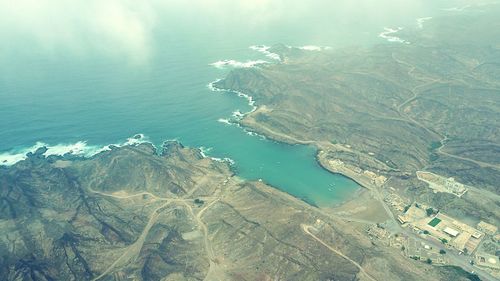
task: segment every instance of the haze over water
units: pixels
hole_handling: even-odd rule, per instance
[[[208,155],[221,158],[228,157],[234,160],[236,173],[245,179],[261,179],[296,196],[306,198],[324,206],[346,199],[358,186],[354,182],[321,169],[315,161],[315,151],[311,147],[285,145],[250,135],[238,127],[218,122],[221,118],[230,119],[235,109],[245,112],[251,109],[246,100],[229,93],[210,92],[206,84],[227,74],[231,67],[219,69],[209,65],[219,60],[232,59],[243,62],[250,60],[272,60],[250,49],[249,45],[282,43],[293,46],[313,45],[339,47],[385,43],[378,35],[385,27],[416,26],[416,18],[434,16],[444,7],[457,6],[456,1],[444,1],[431,5],[412,1],[355,1],[292,1],[224,1],[130,1],[74,1],[35,1],[21,0],[12,5],[10,1],[0,1],[0,155],[4,159],[22,151],[40,141],[52,146],[86,141],[88,146],[100,147],[112,143],[121,143],[137,133],[142,133],[158,146],[166,139],[177,139],[187,146],[211,148]]]

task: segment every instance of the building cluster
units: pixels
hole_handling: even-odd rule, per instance
[[[445,178],[444,187],[452,193],[457,195],[460,196],[464,194],[467,190],[465,186],[461,183],[457,182],[453,177],[451,177],[446,179]]]
[[[477,253],[475,256],[475,261],[476,265],[498,271],[500,271],[500,262],[498,257],[497,256],[481,252],[482,253]]]
[[[483,221],[482,220],[479,224],[478,222],[477,228],[482,231],[491,236],[494,237],[498,230],[499,229],[495,226],[491,224],[487,223]]]
[[[447,178],[428,172],[419,171],[415,174],[417,174],[418,179],[428,184],[429,188],[431,188],[435,193],[440,192],[449,193],[459,197],[463,196],[468,190],[466,185],[456,181],[453,177]]]
[[[428,211],[429,207],[421,205],[415,204],[409,208],[405,214],[398,216],[400,223],[405,224],[417,231],[425,233],[429,235],[429,237],[436,239],[460,251],[467,253],[473,253],[476,249],[484,236],[483,232],[464,223],[456,219],[450,217],[442,213],[430,216]]]
[[[366,170],[362,172],[364,173],[363,174],[371,180],[371,183],[377,186],[381,187],[387,180],[387,178],[386,177],[382,175],[378,175],[372,171]]]
[[[500,234],[498,234],[498,227],[483,221],[479,222],[475,228],[456,219],[439,212],[435,213],[431,207],[415,203],[406,209],[404,213],[398,216],[398,219],[401,224],[424,236],[441,242],[444,248],[449,248],[458,250],[460,254],[465,254],[469,255],[473,258],[472,263],[487,270],[494,276],[500,276],[500,261],[498,255],[500,248]],[[414,258],[435,260],[433,258],[439,257],[437,263],[441,262],[446,263],[446,258],[436,255],[436,250],[424,243],[413,242],[409,238],[406,250],[408,256]],[[486,249],[485,245],[489,245],[491,249]],[[493,251],[491,245],[495,245]]]
[[[408,238],[406,242],[405,253],[408,257],[424,261],[430,260],[434,264],[446,264],[449,262],[446,254],[439,251],[442,249],[436,249],[429,245],[423,242],[421,242],[411,238]]]
[[[401,249],[407,257],[436,264],[449,264],[449,256],[445,253],[451,251],[460,254],[472,264],[488,272],[500,280],[500,236],[497,226],[481,220],[477,225],[472,226],[457,219],[449,216],[430,206],[413,202],[397,194],[394,188],[386,186],[384,200],[394,210],[400,214],[396,217],[402,226],[412,230],[417,236],[403,234],[399,238],[402,245]],[[418,171],[417,175],[420,180],[427,183],[434,192],[445,192],[460,197],[467,192],[468,187],[452,178],[443,177],[432,173]],[[382,240],[387,239],[387,232],[383,229],[373,228],[366,230],[370,236]],[[389,245],[394,246],[390,242],[398,236],[389,235]],[[418,236],[425,240],[420,240]]]
[[[482,243],[478,249],[475,254],[475,265],[488,269],[492,275],[500,277],[500,261],[498,255],[499,250],[500,252],[500,243],[499,239],[498,228],[494,225],[482,221],[478,223],[477,228],[485,233],[489,238],[486,242]]]
[[[410,200],[409,200],[391,192],[392,193],[388,193],[384,199],[384,201],[390,205],[391,207],[400,212],[404,212],[406,208],[411,204]],[[388,188],[394,191],[394,188],[390,187]]]

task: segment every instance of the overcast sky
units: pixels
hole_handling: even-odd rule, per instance
[[[283,21],[299,23],[303,14],[317,14],[317,20],[325,22],[334,19],[338,21],[376,21],[381,18],[403,14],[422,9],[424,2],[451,2],[446,0],[427,1],[421,0],[316,0],[308,1],[284,0],[133,0],[0,0],[0,39],[4,49],[20,47],[15,43],[29,44],[49,53],[56,54],[62,50],[82,55],[91,50],[114,55],[127,56],[136,61],[148,60],[153,52],[151,42],[154,38],[153,31],[164,17],[183,18],[184,22],[203,20],[217,22],[223,25],[230,25],[236,21],[244,21],[249,28],[259,29]]]

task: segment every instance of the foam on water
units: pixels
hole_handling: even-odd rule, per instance
[[[37,142],[36,144],[30,147],[21,149],[21,150],[14,151],[0,154],[0,166],[5,165],[3,166],[8,166],[13,165],[18,162],[26,159],[28,153],[33,153],[40,148],[41,148],[47,145],[41,142]]]
[[[244,114],[247,114],[255,111],[258,108],[255,105],[255,101],[254,101],[252,96],[243,93],[238,91],[234,91],[239,97],[243,97],[243,98],[247,99],[248,103],[252,108],[252,110]]]
[[[431,17],[421,17],[423,18],[418,18],[417,21],[417,26],[420,30],[421,29],[424,27],[424,23],[429,20],[433,18]]]
[[[389,28],[385,27],[383,32],[379,33],[379,37],[383,38],[390,42],[395,42],[407,44],[410,44],[410,42],[393,35],[403,29],[402,27],[393,28]]]
[[[216,79],[216,80],[208,84],[207,86],[211,91],[216,92],[231,92],[236,94],[240,97],[244,98],[248,101],[248,105],[252,107],[252,108],[249,112],[241,113],[241,117],[242,117],[247,114],[254,112],[257,108],[257,106],[255,106],[255,102],[252,96],[249,95],[235,90],[222,89],[217,87],[215,87],[215,84],[221,81],[223,79]]]
[[[202,146],[198,148],[202,157],[204,158],[208,158],[218,162],[224,162],[229,164],[230,165],[235,165],[236,162],[232,159],[228,157],[220,158],[208,156],[209,152],[213,149],[210,147],[207,148],[207,147]]]
[[[262,140],[267,140],[267,138],[263,135],[257,133],[249,130],[247,129],[243,129],[246,134],[253,137],[257,137],[261,139]]]
[[[232,113],[232,117],[236,119],[240,119],[244,117],[246,115],[239,110],[237,110]]]
[[[81,155],[87,154],[95,149],[95,147],[90,146],[84,141],[78,141],[78,142],[71,144],[59,144],[52,146],[46,145],[47,150],[43,155],[47,157],[53,155],[58,156],[62,156],[67,154],[76,155],[76,156]]]
[[[263,60],[252,60],[245,62],[241,62],[234,60],[222,60],[209,64],[217,68],[222,69],[227,67],[240,68],[250,68],[255,67],[262,64],[266,64],[270,62]]]
[[[231,92],[235,93],[240,97],[244,98],[248,101],[248,105],[253,108],[248,112],[243,113],[238,110],[233,112],[232,117],[236,119],[241,119],[247,114],[251,113],[258,109],[256,105],[255,107],[255,102],[252,96],[239,91],[233,90],[222,89],[215,86],[215,84],[221,81],[223,79],[217,79],[206,86],[213,92]],[[248,68],[258,66],[256,65],[271,63],[267,61],[261,60],[248,61],[244,63],[233,60],[223,60],[210,64],[216,67],[221,69],[228,66],[239,68]],[[280,56],[277,54],[269,51],[271,47],[264,45],[253,45],[248,48],[257,51],[275,60],[281,60]],[[301,47],[296,47],[296,48],[307,51],[322,51],[332,49],[328,46],[306,45]],[[219,122],[227,124],[233,124],[227,119],[220,118],[218,121]],[[287,46],[287,48],[295,48],[291,46]]]
[[[217,121],[221,123],[229,125],[233,125],[233,124],[229,119],[223,118],[219,118]]]
[[[309,45],[305,45],[307,46],[298,47],[299,49],[307,51],[320,51],[329,50],[332,48],[328,46],[321,46]]]
[[[215,92],[221,92],[225,90],[215,87],[214,85],[219,82],[223,80],[219,78],[214,81],[209,83],[207,86],[208,87],[210,91]]]
[[[281,58],[279,54],[274,53],[270,51],[271,47],[270,46],[262,45],[253,45],[248,48],[261,53],[270,58],[274,60],[281,61]],[[301,50],[310,51],[322,51],[331,49],[331,47],[327,46],[306,45],[301,47],[285,46],[289,49],[296,48]]]
[[[239,97],[243,97],[248,101],[248,105],[253,108],[248,112],[242,113],[241,111],[237,110],[233,112],[232,117],[236,119],[241,119],[247,114],[251,113],[258,109],[256,105],[255,107],[255,102],[252,96],[239,91],[223,89],[215,87],[215,84],[221,81],[223,79],[217,79],[206,86],[212,91],[215,92],[231,92],[236,93]],[[225,60],[210,64],[218,68],[223,68],[228,65],[230,66],[243,68],[247,67],[253,67],[257,65],[269,62],[261,60],[251,61],[244,63],[232,60]],[[264,54],[267,56],[276,60],[281,60],[280,56],[277,54],[269,51],[271,47],[264,45],[253,45],[248,48]],[[296,48],[307,51],[322,51],[332,49],[328,46],[304,45],[306,46],[299,47],[285,46],[288,48]],[[219,118],[218,122],[229,124],[232,123],[227,119]]]
[[[145,143],[149,143],[149,140],[142,134],[138,134],[128,139],[125,142],[117,144],[111,144],[104,146],[90,145],[85,141],[79,141],[75,143],[50,145],[42,142],[38,142],[31,147],[13,151],[0,154],[0,166],[11,166],[27,158],[27,154],[36,152],[39,149],[44,147],[47,149],[43,154],[45,157],[70,155],[88,158],[105,151],[110,151],[112,146],[118,147],[127,146],[133,146]]]
[[[230,165],[235,165],[236,162],[232,159],[228,157],[223,158],[211,157],[209,158],[211,159],[218,162],[228,163]]]
[[[258,52],[259,52],[272,59],[275,60],[281,61],[281,58],[279,54],[273,53],[269,51],[271,48],[270,46],[260,45],[253,45],[249,47],[249,48]]]
[[[138,145],[144,143],[150,143],[149,139],[143,134],[137,134],[132,137],[127,139],[127,140],[125,143],[116,145],[115,143],[115,146],[129,146]]]
[[[442,9],[443,11],[460,12],[465,10],[466,9],[471,7],[471,5],[465,5],[461,7],[453,7]]]
[[[207,147],[202,146],[198,148],[200,150],[200,154],[201,154],[203,158],[208,158],[207,154],[213,149],[210,147],[207,148]]]
[[[255,105],[255,101],[252,96],[243,93],[239,91],[223,89],[213,86],[222,79],[217,79],[206,86],[212,91],[217,92],[229,92],[236,93],[240,97],[247,99],[248,103],[253,108],[247,112],[241,112],[238,108],[238,110],[233,111],[232,116],[233,120],[226,118],[219,118],[217,121],[224,124],[230,125],[234,125],[243,129],[243,130],[248,136],[258,137],[263,140],[268,139],[264,136],[255,132],[251,131],[246,128],[242,127],[238,121],[242,119],[248,114],[253,112],[258,108]],[[221,160],[219,159],[213,159],[216,160]]]

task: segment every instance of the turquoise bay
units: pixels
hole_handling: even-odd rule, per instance
[[[336,203],[348,196],[357,185],[348,179],[328,173],[315,163],[315,150],[311,147],[284,145],[248,134],[236,126],[218,122],[220,118],[230,118],[235,110],[246,111],[250,110],[246,100],[230,93],[211,92],[206,85],[215,78],[224,76],[225,72],[209,66],[211,59],[207,58],[201,63],[184,61],[176,63],[158,64],[156,68],[141,71],[107,63],[75,64],[71,61],[43,62],[31,66],[30,71],[39,71],[42,77],[28,77],[29,83],[16,82],[17,87],[10,88],[8,95],[4,90],[1,109],[3,120],[1,147],[15,151],[42,141],[50,145],[75,143],[84,140],[90,145],[101,146],[112,143],[119,143],[138,133],[142,133],[158,146],[166,139],[176,139],[188,146],[209,148],[208,155],[221,158],[228,157],[235,161],[234,170],[243,178],[256,180],[261,179],[296,196],[321,204]],[[23,97],[16,91],[31,93]]]
[[[352,195],[359,186],[345,177],[332,174],[321,168],[315,161],[315,148],[305,146],[280,144],[248,133],[236,126],[218,122],[220,118],[229,119],[235,110],[243,112],[251,110],[246,100],[230,93],[213,92],[208,89],[207,84],[226,75],[230,68],[217,69],[209,64],[220,60],[232,59],[244,62],[251,60],[272,60],[259,53],[249,49],[249,45],[283,43],[297,47],[310,44],[337,47],[355,44],[370,44],[382,41],[376,35],[387,25],[413,22],[418,15],[411,18],[406,15],[393,18],[393,22],[362,23],[332,18],[319,8],[301,14],[304,18],[287,21],[277,19],[262,26],[255,26],[249,21],[232,17],[225,19],[212,19],[210,15],[169,12],[162,12],[147,39],[147,50],[135,50],[125,53],[118,47],[99,41],[99,47],[81,51],[57,45],[47,47],[35,44],[26,34],[3,34],[3,42],[10,42],[0,47],[0,155],[12,155],[40,141],[50,145],[69,144],[85,141],[90,147],[122,142],[138,133],[145,134],[156,146],[168,139],[177,139],[187,146],[210,148],[208,155],[220,158],[228,157],[235,161],[234,169],[239,176],[252,180],[260,179],[293,195],[323,206],[339,203]],[[349,34],[343,33],[346,29],[344,25],[356,25],[357,29],[349,28]]]

